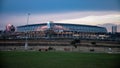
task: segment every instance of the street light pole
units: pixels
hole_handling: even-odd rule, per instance
[[[27,18],[26,30],[26,35],[25,46],[25,50],[29,49],[28,48],[28,40],[27,31],[29,20],[30,13],[26,14],[28,15]]]

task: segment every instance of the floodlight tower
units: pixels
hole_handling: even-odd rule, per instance
[[[29,20],[30,13],[27,14],[27,19],[26,30],[25,31],[26,35],[25,46],[25,50],[29,49],[28,48],[28,40],[27,31]]]

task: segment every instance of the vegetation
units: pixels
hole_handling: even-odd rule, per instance
[[[16,52],[8,51],[10,52],[5,51],[7,52],[0,52],[0,68],[119,68],[120,64],[119,66],[119,60],[120,54],[113,54],[97,53],[86,53],[70,52]]]
[[[96,42],[91,42],[91,43],[94,47],[96,44]]]
[[[75,40],[71,41],[71,45],[72,45],[76,48],[77,48],[77,44],[80,44],[80,39],[73,39]]]
[[[94,51],[94,50],[94,46],[96,46],[96,42],[91,42],[92,45],[91,45],[93,48],[91,49],[90,50],[90,51]]]

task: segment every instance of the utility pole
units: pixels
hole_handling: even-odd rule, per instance
[[[27,19],[26,30],[25,31],[26,35],[25,46],[25,50],[29,49],[28,48],[28,35],[27,31],[29,20],[30,13],[27,14]]]

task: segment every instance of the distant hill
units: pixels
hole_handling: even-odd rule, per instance
[[[112,31],[112,26],[116,25],[117,24],[110,23],[107,23],[103,24],[98,24],[97,26],[105,27],[109,33],[110,32]],[[118,25],[117,26],[117,32],[120,32],[120,24]]]

